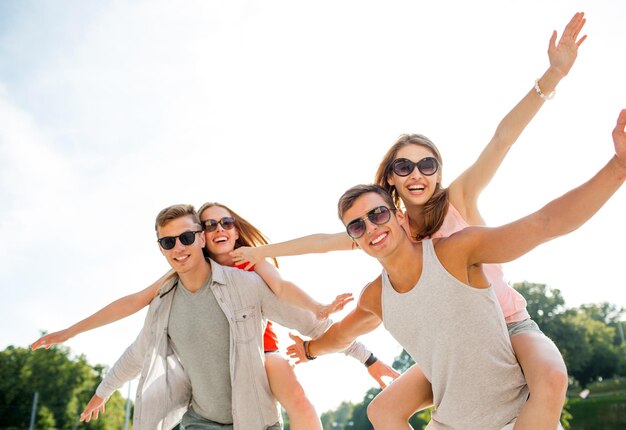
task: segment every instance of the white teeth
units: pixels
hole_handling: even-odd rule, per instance
[[[384,233],[377,237],[372,241],[371,242],[372,245],[375,245],[383,240],[387,235],[387,233]]]
[[[213,241],[216,243],[226,242],[227,240],[227,238],[225,237],[221,237],[216,239]]]
[[[412,191],[423,191],[425,187],[424,186],[420,186],[414,185],[416,186],[409,186],[408,189]]]
[[[175,257],[174,260],[178,261],[182,261],[187,259],[188,257],[189,259],[189,255],[184,256],[180,257]]]

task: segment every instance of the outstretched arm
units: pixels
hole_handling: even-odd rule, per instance
[[[98,386],[94,394],[80,416],[80,422],[86,421],[89,422],[92,418],[97,420],[100,413],[105,413],[105,404],[108,399],[115,390],[120,388],[125,383],[137,377],[141,372],[145,356],[150,347],[150,335],[154,318],[154,314],[156,307],[152,307],[148,312],[144,320],[144,326],[135,340],[124,352],[105,376]]]
[[[496,228],[470,228],[467,233],[459,232],[465,238],[464,243],[469,246],[469,264],[488,263],[501,263],[510,261],[519,257],[540,244],[575,230],[592,217],[622,185],[626,180],[626,108],[620,112],[616,126],[612,134],[616,153],[606,165],[590,180],[549,203],[537,212],[504,226]]]
[[[77,335],[86,331],[106,325],[133,314],[148,305],[156,295],[161,285],[173,272],[171,271],[143,290],[121,298],[116,300],[88,317],[65,329],[45,335],[40,338],[31,345],[32,351],[43,346],[47,349],[56,344],[62,343]]]
[[[350,356],[366,366],[371,377],[377,381],[381,388],[386,388],[386,383],[383,378],[387,378],[395,379],[400,375],[392,368],[374,357],[372,353],[362,344],[358,342],[354,342],[355,337],[352,341],[344,342],[345,348],[339,347],[335,352],[342,352],[346,355]],[[314,337],[319,337],[323,332],[318,332],[317,334],[310,333],[308,334]],[[302,339],[292,334],[289,335],[294,339]],[[329,321],[324,319],[327,328]],[[272,266],[268,264],[271,269],[275,270]],[[303,354],[302,359],[306,360]],[[380,320],[376,325],[380,324]],[[285,314],[285,312],[280,313]]]
[[[380,287],[379,282],[375,281],[364,288],[356,307],[342,320],[331,325],[329,329],[322,335],[315,339],[307,342],[309,347],[305,349],[305,345],[303,340],[295,335],[291,337],[297,342],[286,349],[289,355],[296,360],[296,364],[308,361],[308,357],[316,357],[320,355],[342,351],[347,348],[360,336],[370,332],[377,328],[382,322],[379,313],[373,310],[380,308]]]
[[[540,96],[533,86],[524,97],[503,119],[498,126],[491,140],[482,152],[476,162],[451,183],[449,189],[451,203],[458,209],[470,225],[485,224],[478,210],[477,201],[481,192],[489,183],[497,171],[509,150],[535,115],[544,104],[544,98]],[[558,83],[568,74],[576,59],[578,48],[587,36],[578,37],[586,21],[583,12],[575,14],[566,27],[558,43],[556,30],[552,35],[549,42],[548,53],[550,66],[537,82],[538,86],[543,94],[547,96],[554,91]]]
[[[352,295],[348,293],[337,296],[333,303],[326,305],[321,304],[315,300],[304,291],[292,282],[284,280],[276,268],[264,260],[255,265],[254,270],[265,282],[279,299],[285,303],[311,311],[320,319],[327,318],[329,314],[342,310],[346,304],[353,300]]]
[[[345,232],[333,234],[314,234],[287,241],[253,247],[239,247],[230,253],[235,263],[240,264],[244,263],[257,264],[267,258],[285,256],[290,256],[314,253],[324,253],[333,251],[354,249],[353,242]]]

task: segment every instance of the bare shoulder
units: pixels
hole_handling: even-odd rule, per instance
[[[358,305],[362,310],[373,313],[380,317],[382,313],[381,299],[382,287],[382,276],[380,275],[375,279],[364,287],[359,298]]]
[[[435,239],[433,239],[433,245],[436,251],[437,256],[442,263],[451,260],[462,260],[462,256],[466,254],[470,249],[472,245],[478,238],[477,234],[481,227],[471,226],[454,233],[449,236]]]
[[[462,282],[469,283],[468,276],[468,270],[471,255],[473,251],[481,241],[482,231],[486,227],[470,226],[447,237],[433,239],[433,244],[437,258],[447,272]]]

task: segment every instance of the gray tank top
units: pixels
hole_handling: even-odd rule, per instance
[[[528,396],[528,389],[522,373],[514,355],[500,306],[492,289],[476,289],[461,282],[448,273],[438,260],[431,240],[424,240],[422,244],[423,254],[423,265],[421,277],[413,289],[401,294],[394,290],[385,271],[382,274],[382,309],[384,326],[414,359],[431,383],[435,408],[428,429],[500,429],[517,417]]]

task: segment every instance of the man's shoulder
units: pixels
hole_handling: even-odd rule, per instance
[[[382,275],[378,275],[375,279],[367,284],[362,290],[359,300],[359,304],[363,309],[369,310],[376,309],[380,307],[381,294],[382,290]]]

